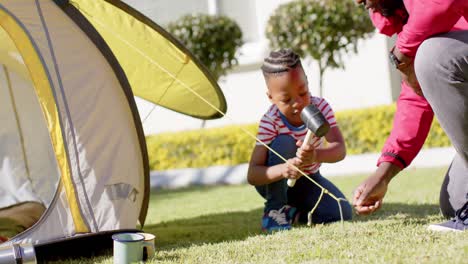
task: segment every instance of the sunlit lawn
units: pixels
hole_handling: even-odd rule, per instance
[[[357,216],[350,222],[310,227],[299,226],[290,231],[266,235],[260,232],[260,224],[263,202],[252,186],[245,185],[233,186],[198,187],[175,190],[154,190],[151,199],[149,212],[144,230],[157,235],[157,253],[152,262],[157,263],[338,263],[468,263],[468,233],[436,233],[425,230],[428,224],[443,221],[438,208],[438,195],[445,168],[408,170],[393,181],[382,208],[378,213],[367,217]],[[350,198],[353,189],[364,179],[365,175],[330,178]],[[112,263],[112,256],[98,258],[75,260],[70,263],[87,262]]]

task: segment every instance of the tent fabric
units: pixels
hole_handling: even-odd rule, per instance
[[[203,66],[180,44],[153,22],[120,1],[108,0],[0,0],[0,131],[0,223],[9,222],[11,218],[1,218],[9,209],[22,204],[33,204],[45,209],[42,215],[31,227],[12,238],[6,244],[18,243],[49,244],[66,239],[84,237],[94,234],[107,234],[121,230],[134,230],[138,221],[143,225],[147,213],[149,198],[149,175],[148,156],[142,126],[134,99],[134,95],[181,113],[204,119],[219,118],[226,109],[226,103],[221,90]]]
[[[23,79],[29,79],[30,77],[27,69],[25,66],[21,56],[10,37],[8,35],[1,27],[0,30],[0,39],[2,40],[0,43],[0,58],[1,62],[18,74],[20,74]]]
[[[102,37],[78,10],[70,4],[67,3],[60,5],[63,10],[82,30],[100,51],[106,59],[113,70],[118,80],[124,91],[131,109],[139,140],[143,162],[143,166],[145,178],[144,180],[145,188],[143,196],[144,196],[140,212],[139,219],[140,224],[143,226],[146,218],[149,201],[150,184],[149,179],[149,173],[150,173],[148,156],[143,128],[139,118],[139,114],[137,110],[137,106],[133,98],[133,94],[127,78],[122,68],[107,44]]]
[[[44,122],[38,101],[28,80],[24,80],[21,76],[3,65],[0,69],[0,104],[3,108],[0,112],[0,119],[2,123],[0,127],[0,157],[2,157],[0,165],[1,184],[0,193],[0,208],[7,207],[25,201],[36,201],[47,205],[51,203],[59,178],[59,174],[55,157],[47,128]],[[30,180],[31,175],[35,175],[35,181]]]
[[[103,37],[116,56],[127,76],[132,87],[134,94],[139,97],[177,112],[203,119],[219,118],[223,115],[217,111],[226,112],[227,106],[223,95],[215,80],[209,75],[204,67],[176,40],[159,26],[121,1],[108,0],[104,1],[88,0],[71,0],[70,3],[83,13]]]
[[[38,12],[30,9],[36,5],[29,5],[24,1],[12,3],[4,1],[14,9],[10,10],[0,5],[0,15],[2,16],[1,25],[11,38],[21,55],[24,62],[29,72],[34,72],[31,78],[41,106],[48,128],[61,174],[61,178],[67,191],[69,203],[72,208],[71,212],[76,226],[77,230],[84,231],[89,230],[84,225],[82,216],[79,211],[75,190],[72,185],[69,163],[65,148],[64,141],[59,118],[59,112],[53,98],[51,86],[53,85],[49,72],[44,68],[47,64],[54,65],[50,57],[50,52],[48,57],[40,56],[41,52],[40,47],[33,39],[30,31],[12,12],[16,12],[19,17],[24,16],[28,18],[33,30],[41,27],[37,27],[41,21]],[[38,37],[44,42],[46,39],[45,32],[33,32]],[[41,45],[44,48],[48,45]]]
[[[45,214],[33,228],[14,238],[11,242],[30,242],[37,243],[84,233],[135,227],[145,194],[143,159],[138,137],[135,130],[134,119],[126,96],[116,76],[105,58],[77,25],[52,1],[0,1],[1,14],[5,19],[1,20],[0,25],[6,30],[16,46],[24,45],[26,35],[30,44],[28,49],[20,46],[19,50],[30,75],[31,82],[29,91],[35,93],[42,108],[42,120],[48,124],[49,139],[52,145],[59,168],[65,163],[69,166],[68,180],[66,170],[60,170],[61,179],[54,197]],[[35,175],[32,171],[28,178],[35,179]],[[17,82],[10,85],[17,89]],[[33,80],[39,76],[46,79]],[[29,62],[36,59],[36,64]],[[42,86],[38,82],[48,84]],[[3,158],[9,158],[7,153]]]

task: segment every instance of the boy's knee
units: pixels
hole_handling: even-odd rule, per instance
[[[271,148],[276,152],[283,157],[287,159],[291,158],[295,156],[297,150],[296,141],[292,136],[284,134],[279,134],[270,144],[270,148]],[[276,157],[276,154],[269,151],[269,159],[273,159],[268,163],[274,162],[273,163],[277,162],[281,163],[285,162]]]
[[[348,221],[352,219],[352,208],[349,202],[340,200],[338,206],[338,201],[329,201],[328,203],[318,207],[316,212],[312,215],[312,222],[315,224],[324,224],[343,221]],[[335,202],[337,204],[331,204]]]
[[[277,147],[282,148],[290,148],[294,146],[295,148],[296,141],[292,136],[285,134],[281,134],[277,136],[276,137],[271,143],[270,146],[273,148]]]
[[[335,213],[335,217],[334,221],[339,221],[344,220],[342,221],[347,221],[352,219],[352,207],[350,203],[348,201],[340,200],[339,202],[338,211],[336,215]],[[341,208],[341,213],[340,211]]]

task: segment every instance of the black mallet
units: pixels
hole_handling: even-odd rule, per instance
[[[302,145],[303,146],[309,145],[314,135],[319,138],[327,134],[330,128],[330,126],[326,119],[318,108],[314,104],[310,104],[302,110],[301,114],[301,118],[308,130]],[[294,179],[288,179],[287,183],[289,187],[294,187],[296,180]]]

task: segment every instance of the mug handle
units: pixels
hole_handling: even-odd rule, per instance
[[[145,243],[143,243],[142,246],[143,253],[142,258],[143,261],[147,261],[148,259],[148,254],[147,245],[146,247]]]
[[[155,247],[154,245],[154,241],[143,241],[142,246],[143,256],[142,260],[145,261],[149,259],[150,257],[150,253],[154,254]]]

